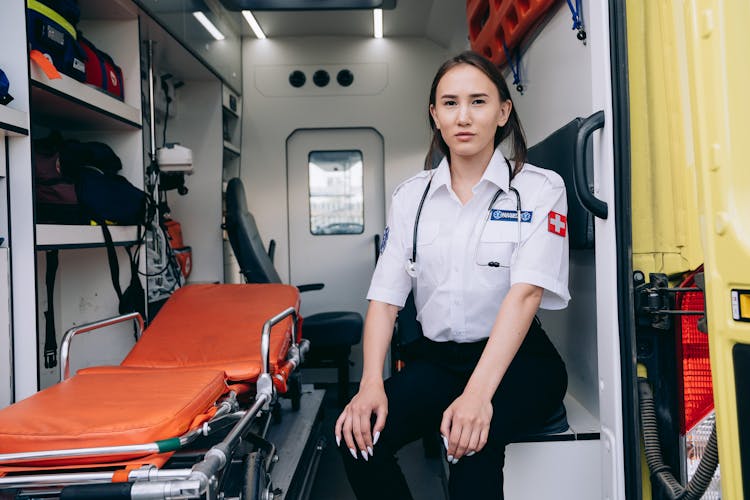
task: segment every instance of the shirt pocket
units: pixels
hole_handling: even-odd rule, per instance
[[[488,221],[477,243],[476,254],[474,264],[475,271],[478,275],[478,281],[483,285],[490,288],[508,287],[510,278],[510,268],[512,264],[517,244],[518,236],[516,223],[503,221]]]

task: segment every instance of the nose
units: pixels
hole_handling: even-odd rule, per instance
[[[471,119],[470,106],[464,105],[459,106],[458,121],[458,125],[467,125],[471,124]]]

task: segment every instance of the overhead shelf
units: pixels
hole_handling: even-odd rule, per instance
[[[102,230],[99,226],[40,224],[36,224],[36,247],[40,250],[68,248],[84,248],[105,246]],[[137,243],[137,226],[113,226],[108,226],[115,245],[128,245]]]
[[[31,63],[30,67],[31,81],[31,105],[35,120],[53,126],[58,122],[64,122],[67,129],[90,130],[128,130],[141,127],[141,111],[95,88],[64,75],[59,79],[50,80],[39,68]]]
[[[28,114],[4,105],[0,105],[0,132],[3,135],[12,135],[19,136],[28,135],[29,123]]]

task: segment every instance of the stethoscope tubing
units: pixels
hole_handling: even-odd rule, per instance
[[[431,175],[425,188],[419,203],[416,215],[413,229],[412,256],[407,265],[407,271],[410,276],[416,277],[416,267],[418,228],[423,207],[431,186],[432,179]],[[513,171],[508,159],[504,158],[509,171],[509,190],[515,194],[516,200],[516,214],[520,232],[520,228],[522,213],[521,199],[520,194],[516,188],[510,185],[513,178]],[[487,208],[488,213],[485,224],[491,215],[492,208],[501,194],[503,193],[503,189],[501,188],[496,191]],[[488,263],[491,267],[493,263]],[[519,244],[520,242],[520,233],[519,235]]]

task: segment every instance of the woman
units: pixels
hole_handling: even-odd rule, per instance
[[[350,482],[358,499],[412,498],[394,455],[397,450],[434,428],[442,434],[450,467],[450,499],[502,499],[502,469],[506,443],[538,426],[558,408],[567,388],[566,368],[535,317],[538,308],[561,309],[568,305],[568,248],[566,225],[567,206],[564,184],[556,173],[525,164],[525,139],[506,84],[497,67],[476,53],[465,52],[445,62],[436,74],[430,91],[429,118],[434,137],[426,162],[437,155],[444,156],[437,169],[423,171],[395,189],[379,259],[368,294],[369,303],[364,332],[364,368],[359,390],[336,421],[335,431]],[[424,336],[405,368],[384,382],[382,370],[398,311],[412,290]],[[507,138],[512,144],[512,162],[504,157],[499,147]]]

